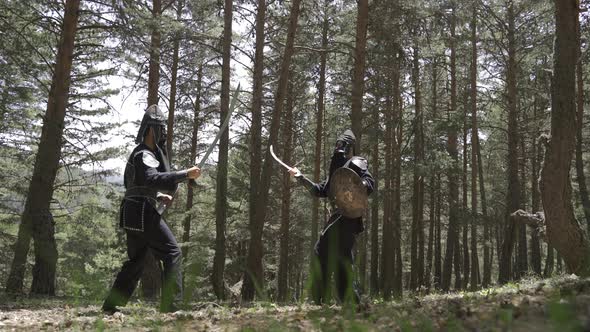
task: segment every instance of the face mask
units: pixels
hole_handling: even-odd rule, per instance
[[[350,144],[349,146],[348,142],[342,140],[338,140],[335,147],[334,154],[339,153],[346,155],[350,149]]]
[[[347,159],[345,154],[341,152],[338,152],[334,153],[331,159],[330,168],[330,174],[331,174],[337,169],[341,167],[346,163]]]
[[[167,134],[166,129],[164,126],[160,126],[160,133],[159,138],[158,145],[162,146],[166,145],[167,138]]]

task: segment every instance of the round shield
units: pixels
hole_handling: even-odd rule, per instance
[[[367,189],[363,184],[361,179],[356,172],[349,168],[341,167],[334,172],[330,179],[329,198],[333,200],[344,216],[348,218],[356,218],[361,217],[368,206],[368,198]]]

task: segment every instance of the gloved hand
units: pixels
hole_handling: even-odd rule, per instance
[[[295,167],[294,167],[288,172],[290,173],[292,177],[299,178],[303,176],[303,174]]]

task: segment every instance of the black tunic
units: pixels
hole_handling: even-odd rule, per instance
[[[173,194],[177,187],[178,183],[187,179],[187,171],[171,172],[167,158],[158,148],[156,151],[151,150],[148,146],[142,143],[137,146],[130,155],[125,169],[124,184],[126,189],[125,196],[121,204],[120,211],[120,226],[128,230],[144,231],[146,222],[154,223],[159,222],[160,214],[157,210],[158,204],[158,197],[162,194]]]

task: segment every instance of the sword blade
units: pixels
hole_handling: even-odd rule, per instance
[[[209,156],[213,150],[224,131],[228,127],[229,121],[236,107],[239,94],[240,90],[240,83],[238,86],[234,94],[230,103],[230,108],[227,115],[222,124],[217,135],[214,140],[209,147],[204,156],[201,160],[198,165],[199,168],[202,169]],[[168,206],[160,201],[157,205],[156,209],[159,214],[162,215]],[[190,185],[196,185],[196,181],[193,179],[189,180]],[[171,195],[174,197],[179,189],[175,189],[177,190]]]
[[[236,107],[239,94],[240,90],[240,83],[238,86],[232,98],[229,111],[221,126],[217,135],[214,140],[210,145],[208,149],[198,165],[198,167],[202,169],[206,162],[209,156],[212,152],[221,136],[224,132],[227,127],[228,127],[229,121]]]
[[[293,167],[292,167],[283,162],[275,153],[272,145],[270,145],[270,152],[272,156],[278,163],[289,171],[290,171],[295,168]],[[299,173],[294,176],[296,176],[301,173]]]

